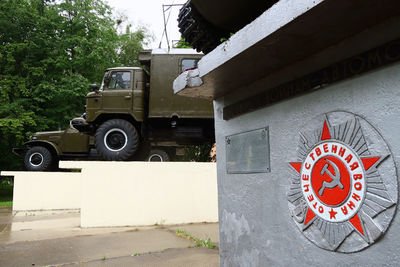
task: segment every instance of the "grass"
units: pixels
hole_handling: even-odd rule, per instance
[[[5,181],[1,182],[0,183],[0,207],[10,207],[12,206],[13,194],[13,185],[11,184],[9,184]]]
[[[175,232],[175,233],[177,236],[186,238],[195,242],[195,245],[192,247],[204,247],[212,249],[216,247],[216,245],[212,243],[211,239],[209,238],[205,240],[194,237],[193,236],[189,234],[184,230],[177,229]]]
[[[135,257],[140,256],[147,254],[151,254],[153,253],[152,252],[148,252],[144,253],[137,253],[131,254],[131,257]],[[162,250],[158,251],[159,254],[160,253],[164,253],[165,251],[166,250]],[[158,253],[157,252],[153,252],[154,253]]]

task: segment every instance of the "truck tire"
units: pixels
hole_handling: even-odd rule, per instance
[[[203,52],[205,55],[211,51],[221,43],[221,38],[229,38],[230,32],[216,27],[212,25],[203,18],[196,9],[194,5],[189,1],[183,5],[183,6],[180,10],[178,17],[178,26],[180,30],[182,37],[195,49],[199,52]]]
[[[95,143],[97,151],[101,155],[103,159],[108,160],[114,160],[118,161],[127,160],[135,153],[138,147],[139,141],[138,133],[133,125],[127,121],[120,119],[114,119],[104,122],[97,130],[95,136]]]
[[[170,157],[169,157],[168,153],[163,150],[157,149],[153,149],[155,150],[151,150],[147,158],[147,161],[152,161],[159,162],[170,161]]]
[[[44,171],[51,170],[51,169],[53,165],[53,157],[49,150],[46,148],[42,146],[34,146],[27,151],[24,157],[24,164],[27,170],[30,171]]]

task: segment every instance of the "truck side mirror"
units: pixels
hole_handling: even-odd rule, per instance
[[[92,84],[91,87],[92,91],[93,91],[97,93],[99,88],[97,84]]]

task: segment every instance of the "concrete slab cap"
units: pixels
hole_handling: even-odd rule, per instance
[[[400,36],[399,30],[400,2],[396,0],[355,0],[351,1],[343,0],[301,0],[297,1],[287,0],[281,0],[245,27],[200,60],[198,66],[199,74],[197,78],[201,78],[203,84],[199,86],[190,84],[193,78],[187,79],[180,77],[176,80],[187,80],[186,84],[178,81],[174,85],[174,92],[180,95],[215,99],[228,93],[274,73],[292,64],[304,60],[333,46],[335,51],[313,62],[313,67],[305,69],[310,72],[335,62],[339,55],[343,59],[357,54],[348,47],[358,47],[366,51],[374,47],[397,38]],[[297,64],[296,69],[282,75],[279,82],[285,82],[299,76],[303,70],[302,64]],[[365,31],[369,31],[360,38],[356,39],[347,46],[338,46],[342,41]],[[372,30],[376,26],[381,24],[385,25]],[[362,52],[359,48],[358,53]]]

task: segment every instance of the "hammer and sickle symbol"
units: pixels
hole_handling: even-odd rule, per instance
[[[331,189],[337,187],[335,186],[339,186],[340,189],[343,189],[344,187],[340,180],[341,180],[341,178],[340,171],[338,167],[335,163],[328,159],[325,159],[328,163],[325,164],[321,171],[321,175],[323,175],[326,173],[329,175],[332,180],[331,182],[324,181],[321,187],[318,192],[321,196],[323,195],[324,191],[326,188]],[[334,169],[334,175],[328,168],[331,164]]]

